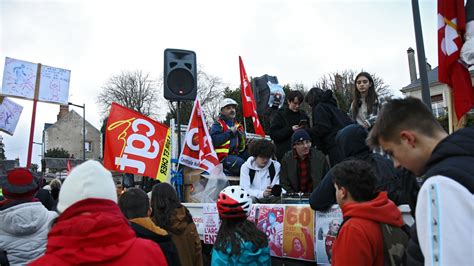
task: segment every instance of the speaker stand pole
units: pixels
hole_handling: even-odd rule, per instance
[[[180,102],[178,99],[177,104],[176,115],[178,134],[178,159],[181,154],[181,130],[180,111]],[[183,202],[185,201],[184,196],[184,190],[183,177],[181,174],[178,184],[177,184],[179,188],[177,190],[178,196],[181,202]],[[179,166],[179,162],[177,165],[177,171],[180,172]]]
[[[243,120],[244,126],[244,132],[247,133],[246,122],[246,120],[244,116],[243,118],[244,122]]]

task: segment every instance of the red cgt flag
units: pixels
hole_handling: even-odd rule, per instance
[[[465,66],[459,62],[460,52],[463,45],[462,37],[465,31],[465,27],[466,23],[465,18],[464,0],[438,0],[438,50],[439,70],[438,68],[439,81],[445,83],[451,87],[453,94],[455,109],[457,118],[459,119],[474,106],[474,90],[469,72]]]
[[[170,131],[168,127],[157,122],[139,113],[122,106],[116,103],[112,103],[107,125],[106,132],[104,155],[104,167],[113,171],[122,172],[147,176],[158,179],[163,182],[167,179],[169,169],[170,157]]]
[[[252,117],[253,125],[254,125],[255,133],[264,137],[265,137],[265,133],[262,124],[260,123],[256,109],[256,105],[251,86],[248,79],[241,57],[239,56],[240,75],[242,91],[242,103],[243,113],[244,117]]]
[[[179,159],[179,163],[194,168],[201,169],[210,173],[219,163],[218,158],[213,146],[210,135],[208,131],[206,123],[199,100],[196,98],[189,123],[185,138],[185,143]]]

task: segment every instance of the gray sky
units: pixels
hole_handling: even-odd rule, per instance
[[[401,96],[398,90],[409,83],[409,75],[406,50],[411,46],[416,50],[411,1],[407,0],[377,1],[303,1],[297,0],[275,1],[141,1],[137,0],[117,1],[84,0],[80,1],[2,0],[0,6],[0,73],[2,77],[5,57],[13,58],[71,70],[69,101],[78,104],[86,103],[86,119],[99,129],[101,124],[96,98],[107,79],[123,70],[142,69],[157,79],[163,75],[163,51],[167,48],[195,50],[198,64],[202,65],[207,73],[219,77],[231,88],[239,86],[238,55],[242,56],[248,76],[276,75],[281,84],[303,83],[308,88],[326,73],[351,69],[358,71],[362,69],[378,74],[396,95]],[[20,158],[20,164],[25,166],[26,162],[32,107],[32,101],[12,99],[24,107],[19,123],[13,137],[3,133],[7,159]],[[420,0],[420,9],[426,57],[433,67],[437,66],[437,2]],[[40,143],[44,123],[55,123],[59,105],[38,103],[34,140]],[[40,163],[41,146],[34,144],[33,163]],[[160,112],[163,117],[167,110],[163,108]],[[82,115],[82,110],[77,107],[76,111]]]

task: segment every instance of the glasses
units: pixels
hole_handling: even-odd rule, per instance
[[[369,82],[369,80],[359,80],[356,82],[358,85],[363,84],[368,84]]]
[[[305,141],[300,141],[295,144],[295,145],[300,146],[310,145],[309,146],[311,145],[311,141],[309,140],[303,140]]]

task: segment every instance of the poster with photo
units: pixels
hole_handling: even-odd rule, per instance
[[[331,264],[332,248],[341,224],[343,219],[342,212],[338,205],[333,205],[328,211],[324,212],[317,211],[315,219],[316,223],[315,228],[315,255],[317,259],[318,264]]]
[[[302,260],[315,261],[314,252],[314,211],[307,205],[290,205],[285,207],[284,222],[283,253],[283,256],[296,259]]]
[[[250,211],[248,216],[247,219],[248,220],[256,224],[257,224],[258,212],[258,206],[260,205],[252,204],[250,208]]]
[[[13,135],[16,127],[20,118],[21,113],[23,108],[22,106],[14,102],[8,98],[4,96],[3,100],[0,105],[0,131],[2,131],[10,135]]]
[[[6,57],[3,76],[2,86],[1,90],[1,94],[7,96],[23,98],[30,99],[30,100],[34,99],[37,71],[38,65],[34,63],[29,62]]]
[[[218,214],[217,205],[214,203],[203,204],[204,229],[204,240],[203,240],[205,244],[214,244],[214,241],[215,242],[220,225],[220,219]]]
[[[284,208],[280,205],[261,205],[259,206],[257,227],[263,232],[267,235],[270,249],[271,256],[283,257],[283,232],[284,212]]]

